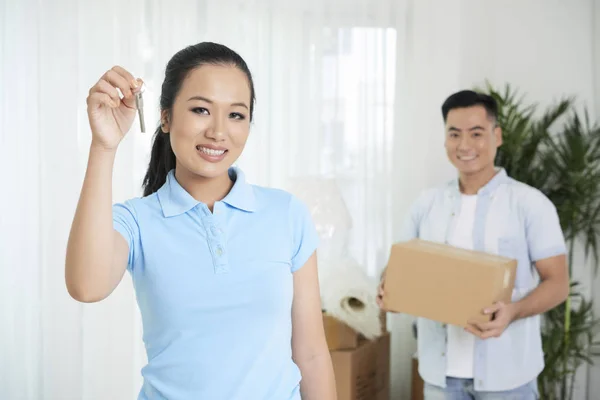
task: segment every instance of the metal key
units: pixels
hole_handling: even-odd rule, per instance
[[[136,107],[138,111],[140,126],[142,134],[143,133],[145,133],[145,124],[144,120],[143,103],[142,91],[140,90],[135,96]]]

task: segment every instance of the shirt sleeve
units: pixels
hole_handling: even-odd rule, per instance
[[[128,244],[129,249],[128,262],[128,269],[131,271],[133,267],[138,248],[139,238],[139,227],[133,206],[129,201],[124,203],[120,203],[114,204],[112,208],[113,214],[113,228],[117,231],[124,237]]]
[[[412,204],[409,209],[408,213],[404,219],[399,233],[398,242],[405,242],[419,237],[419,230],[422,218],[428,211],[434,199],[435,193],[434,189],[423,191]]]
[[[544,195],[540,191],[528,197],[528,201],[525,202],[526,208],[525,212],[526,236],[530,259],[534,262],[543,259],[567,253],[566,245],[556,208],[552,202]]]
[[[291,221],[292,241],[292,254],[291,259],[292,263],[291,270],[293,273],[303,266],[312,254],[317,248],[319,244],[319,239],[317,231],[308,207],[293,195],[291,198],[289,213]]]

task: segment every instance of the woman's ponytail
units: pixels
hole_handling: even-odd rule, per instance
[[[155,192],[164,185],[169,171],[175,168],[176,162],[175,155],[170,144],[170,137],[169,133],[164,133],[159,125],[154,135],[154,136],[149,165],[143,181],[144,196],[147,196]]]

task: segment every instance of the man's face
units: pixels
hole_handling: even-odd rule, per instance
[[[472,175],[493,167],[497,149],[502,143],[502,131],[488,115],[484,107],[478,105],[470,107],[453,109],[448,113],[445,128],[446,132],[445,143],[446,152],[450,161],[462,175]]]

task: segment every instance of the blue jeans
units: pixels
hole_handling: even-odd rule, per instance
[[[439,387],[425,383],[424,388],[424,400],[538,400],[537,382],[535,380],[518,388],[506,391],[498,392],[487,392],[475,391],[473,384],[473,379],[466,379],[446,377],[446,388]]]

